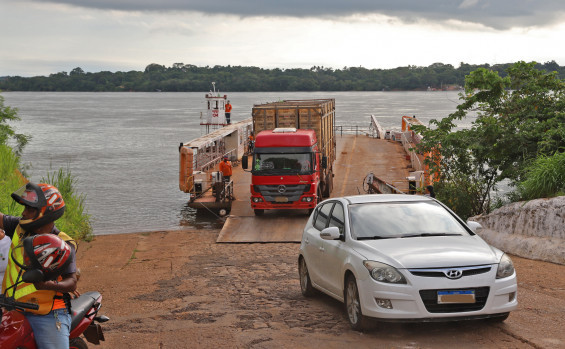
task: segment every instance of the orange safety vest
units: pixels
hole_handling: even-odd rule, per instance
[[[15,288],[14,298],[18,301],[39,304],[39,310],[34,310],[26,309],[26,312],[42,315],[48,314],[51,310],[65,308],[65,304],[62,298],[62,293],[50,290],[37,290],[32,283],[21,282]],[[19,266],[10,258],[7,266],[2,284],[2,293],[4,294],[6,289],[10,288],[8,295],[12,295],[14,288],[11,288],[16,282],[23,272]],[[10,250],[10,255],[13,250],[13,257],[17,259],[20,264],[23,264],[23,248],[16,248],[26,232],[18,225],[12,239],[12,244]],[[63,232],[59,232],[58,237],[70,244],[74,246],[76,252],[77,244],[73,239]],[[58,281],[62,281],[62,277],[59,276]]]
[[[232,166],[230,162],[228,161],[221,161],[219,165],[219,169],[222,173],[224,177],[233,175],[232,174]]]
[[[232,105],[230,104],[226,104],[225,107],[225,111],[226,113],[230,113],[232,109]]]

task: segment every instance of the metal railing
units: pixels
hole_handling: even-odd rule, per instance
[[[408,154],[410,158],[412,168],[416,171],[422,171],[424,170],[423,165],[420,160],[417,153],[412,149],[416,147],[415,146],[411,141],[411,136],[410,132],[403,132],[402,135],[401,141],[406,154]],[[410,139],[407,138],[410,136]]]
[[[367,127],[363,127],[356,125],[349,126],[339,125],[335,125],[334,128],[335,132],[340,134],[339,135],[342,137],[344,133],[347,134],[353,134],[356,136],[360,135],[369,134],[371,130]]]

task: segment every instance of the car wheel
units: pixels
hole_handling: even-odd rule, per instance
[[[302,256],[299,260],[299,266],[298,264],[300,282],[301,290],[302,294],[306,297],[310,297],[315,295],[317,291],[313,288],[306,263],[304,258]]]
[[[352,274],[347,277],[345,292],[345,305],[349,322],[352,328],[357,331],[362,331],[370,328],[370,319],[362,314],[360,302],[358,289],[355,278]]]
[[[254,214],[257,216],[262,216],[264,213],[264,209],[254,209]]]

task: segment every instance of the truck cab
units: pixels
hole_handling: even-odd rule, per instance
[[[322,198],[322,194],[320,186],[320,172],[322,163],[317,141],[316,134],[313,130],[298,130],[294,128],[277,128],[273,130],[262,131],[256,136],[254,150],[252,156],[243,158],[242,167],[251,171],[252,178],[250,191],[251,195],[251,205],[256,215],[262,215],[266,209],[301,209],[312,210]]]

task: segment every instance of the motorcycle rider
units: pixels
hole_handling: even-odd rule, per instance
[[[21,217],[8,216],[0,212],[0,229],[4,229],[6,235],[12,239],[11,251],[15,249],[26,237],[38,234],[55,234],[71,246],[70,262],[61,276],[54,280],[18,284],[15,289],[15,297],[17,301],[37,303],[40,307],[39,311],[27,310],[23,313],[32,327],[36,343],[38,348],[69,348],[69,338],[71,322],[69,293],[75,292],[77,285],[75,253],[76,243],[67,235],[56,228],[54,222],[63,215],[65,208],[64,200],[56,187],[43,183],[35,184],[30,182],[10,195],[19,204],[23,205],[24,209]],[[20,268],[10,257],[2,285],[3,294],[7,289],[10,295],[14,290],[13,286],[21,272]],[[15,253],[15,258],[19,258],[22,263],[23,255]]]

